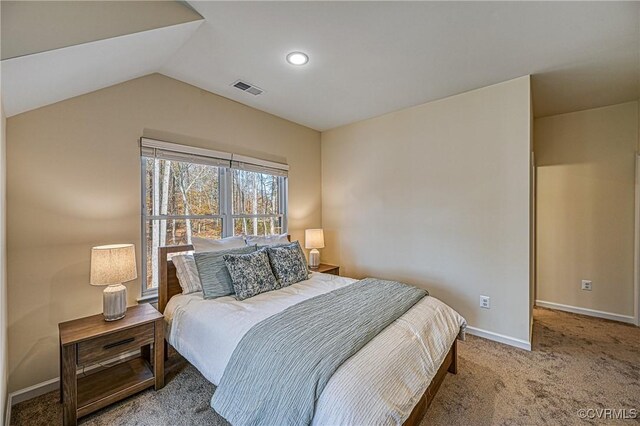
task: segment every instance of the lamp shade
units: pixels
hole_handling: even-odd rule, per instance
[[[310,249],[316,249],[325,247],[323,229],[306,229],[305,232],[305,248]]]
[[[93,247],[91,253],[91,262],[90,285],[107,285],[118,284],[136,279],[137,275],[135,249],[133,244],[116,244],[114,245],[109,245]]]

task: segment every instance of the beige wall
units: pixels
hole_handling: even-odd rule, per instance
[[[635,152],[638,146],[638,101],[623,104],[537,119],[534,125],[535,148],[537,168],[537,222],[538,226],[537,300],[629,316],[634,316],[634,204]],[[581,279],[593,280],[593,291],[581,290]]]
[[[89,286],[89,252],[93,245],[121,242],[135,242],[140,257],[140,167],[138,139],[143,135],[251,155],[264,155],[268,159],[285,159],[289,164],[289,230],[294,238],[303,238],[303,229],[321,226],[320,134],[315,131],[160,75],[155,74],[9,118],[7,124],[8,269],[9,313],[9,388],[14,391],[58,376],[58,346],[57,323],[101,311],[101,288]],[[130,305],[140,294],[140,284],[139,280],[128,284]]]
[[[530,80],[528,76],[342,127],[322,133],[323,227],[326,233],[326,248],[321,252],[324,260],[341,264],[341,272],[354,277],[373,276],[401,280],[423,287],[461,313],[471,326],[525,341],[529,341],[530,186]],[[491,310],[479,308],[479,295],[491,296]]]

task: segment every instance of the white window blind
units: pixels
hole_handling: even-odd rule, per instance
[[[247,156],[219,151],[200,148],[177,144],[146,138],[141,138],[140,144],[141,148],[141,156],[145,157],[209,165],[214,166],[269,174],[277,176],[287,176],[289,168],[287,164],[280,163]]]
[[[287,168],[283,168],[263,165],[261,164],[256,164],[255,162],[243,161],[236,161],[236,157],[235,154],[231,163],[231,168],[234,169],[254,172],[259,173],[269,174],[277,176],[288,176],[288,165]],[[259,161],[260,160],[252,159],[255,161]],[[273,164],[278,164],[276,163],[270,163]]]
[[[140,143],[141,147],[141,156],[150,158],[154,158],[215,166],[222,167],[230,167],[232,154],[217,151],[176,144],[144,138],[142,138]]]

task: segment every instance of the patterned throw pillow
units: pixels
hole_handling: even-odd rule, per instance
[[[270,263],[274,273],[279,283],[280,287],[285,287],[308,279],[309,272],[308,272],[306,259],[298,242],[289,244],[271,247],[267,248]]]
[[[303,250],[298,240],[293,242],[288,242],[285,244],[277,244],[269,246],[268,248],[273,248],[288,246],[296,244],[300,253],[301,259],[302,259],[304,263],[308,273],[310,274],[311,272],[309,269],[308,263]],[[258,249],[262,248],[266,248],[268,247],[262,247],[258,245]]]
[[[194,258],[198,271],[205,300],[234,294],[234,290],[231,277],[226,266],[224,255],[238,255],[251,253],[256,251],[256,245],[244,247],[212,252],[195,253]]]
[[[265,249],[260,249],[251,254],[237,255],[228,254],[223,256],[226,266],[231,277],[237,300],[243,300],[264,292],[274,290],[279,288],[278,283],[272,272],[268,256]]]

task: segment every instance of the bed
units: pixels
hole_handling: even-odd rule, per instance
[[[427,296],[415,305],[339,367],[327,384],[317,402],[312,424],[393,424],[416,425],[420,422],[447,373],[457,374],[457,338],[461,336],[466,325],[464,319],[449,307],[434,297]],[[312,273],[310,279],[281,289],[261,294],[240,302],[231,296],[205,300],[200,292],[183,295],[172,261],[168,258],[170,254],[194,250],[191,245],[159,248],[160,273],[158,309],[165,314],[167,324],[166,343],[170,345],[201,372],[206,379],[218,385],[233,351],[242,337],[253,325],[301,301],[353,284],[357,280],[328,274]]]

